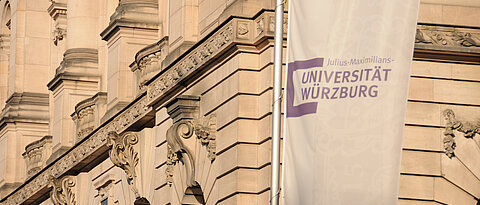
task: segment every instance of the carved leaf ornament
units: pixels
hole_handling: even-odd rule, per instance
[[[135,171],[135,167],[136,167],[139,161],[138,153],[135,151],[133,146],[138,143],[138,137],[135,133],[131,132],[127,132],[119,136],[116,132],[113,131],[108,133],[108,141],[107,145],[111,147],[110,153],[110,158],[114,165],[119,167],[125,171],[126,175],[127,182],[129,183],[130,187],[135,194],[136,198],[141,197],[136,187],[135,181],[137,176]]]
[[[446,123],[444,132],[443,147],[444,145],[445,154],[450,158],[454,157],[455,155],[454,151],[456,147],[454,131],[456,130],[463,133],[465,138],[473,138],[476,134],[480,134],[480,127],[471,122],[461,122],[456,119],[455,114],[452,109],[447,109],[443,111],[443,115],[445,119]]]
[[[75,195],[72,189],[75,185],[74,177],[70,176],[66,176],[62,178],[58,179],[57,179],[50,175],[49,180],[50,181],[49,186],[52,187],[52,191],[50,193],[51,200],[54,205],[76,205],[75,196]]]

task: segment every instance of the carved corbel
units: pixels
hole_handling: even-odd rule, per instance
[[[173,169],[177,162],[181,162],[185,166],[186,176],[185,182],[188,187],[194,187],[199,185],[195,180],[195,160],[198,152],[197,147],[197,143],[207,147],[208,157],[211,162],[216,158],[216,145],[215,140],[216,126],[216,119],[214,114],[204,119],[198,119],[199,107],[199,97],[191,96],[180,96],[167,105],[167,111],[174,123],[167,131],[166,135],[167,143],[167,166],[166,170],[167,180],[169,184],[173,183]]]
[[[75,193],[74,190],[76,182],[75,183],[75,178],[72,176],[65,176],[59,179],[54,178],[56,177],[50,176],[49,179],[49,185],[52,189],[50,193],[50,197],[53,204],[56,205],[76,205]]]
[[[456,147],[454,131],[458,131],[464,133],[464,138],[474,138],[475,134],[480,133],[480,127],[471,122],[461,122],[457,120],[454,112],[450,109],[443,110],[443,115],[446,122],[445,126],[443,143],[446,155],[450,158],[454,157],[455,155],[454,151]]]
[[[109,154],[111,160],[115,166],[119,167],[124,170],[126,174],[126,178],[131,190],[133,191],[137,199],[141,197],[136,186],[136,177],[137,177],[135,169],[139,161],[138,152],[136,152],[133,146],[138,143],[138,137],[135,133],[131,132],[127,132],[120,135],[113,131],[108,134],[108,143],[107,145],[111,147]]]

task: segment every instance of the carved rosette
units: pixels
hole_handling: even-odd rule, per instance
[[[76,205],[75,194],[74,190],[73,190],[75,186],[75,178],[72,176],[65,176],[59,179],[54,178],[56,177],[50,176],[49,179],[50,182],[49,185],[52,189],[50,193],[50,197],[53,204],[56,205]]]
[[[127,181],[131,189],[135,193],[136,198],[140,198],[140,195],[136,186],[136,177],[137,177],[135,169],[139,161],[138,152],[136,152],[133,146],[138,143],[138,137],[135,133],[131,132],[127,132],[119,136],[116,132],[108,132],[108,139],[107,146],[111,147],[109,154],[111,160],[115,166],[119,167],[125,171]]]
[[[450,158],[454,157],[455,155],[454,151],[456,147],[456,145],[454,137],[455,137],[454,132],[455,130],[464,133],[464,138],[473,138],[476,134],[480,134],[480,127],[476,126],[475,124],[470,122],[466,122],[462,123],[456,119],[455,114],[452,109],[447,109],[443,111],[443,115],[445,119],[446,123],[444,132],[444,136],[443,143],[445,151],[445,154]]]

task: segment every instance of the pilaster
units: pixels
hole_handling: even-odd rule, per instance
[[[93,96],[100,91],[101,77],[101,73],[99,70],[99,54],[97,42],[99,40],[97,35],[98,31],[98,1],[94,0],[67,0],[54,0],[51,4],[48,10],[52,18],[53,22],[52,40],[58,55],[61,52],[61,61],[53,59],[57,64],[53,77],[47,85],[49,90],[52,91],[53,104],[51,107],[52,112],[51,127],[53,153],[48,162],[52,161],[69,149],[77,141],[74,122],[71,117],[72,112],[74,112],[77,104],[82,101]],[[68,39],[66,34],[68,31]]]
[[[110,22],[108,26],[101,34],[103,40],[107,41],[108,52],[107,91],[107,113],[103,119],[106,119],[124,107],[136,96],[134,80],[134,74],[130,71],[129,66],[134,59],[135,53],[146,46],[157,41],[158,33],[158,0],[142,0],[138,1],[126,0],[121,0],[114,13],[110,18]]]

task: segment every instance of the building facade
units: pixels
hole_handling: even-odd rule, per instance
[[[274,12],[275,0],[0,0],[0,165],[0,204],[201,204],[269,204]],[[409,94],[402,159],[399,204],[477,204],[480,193],[480,132],[480,94],[475,91],[480,90],[480,2],[473,0],[421,0]],[[357,144],[365,143],[365,139],[358,139]]]

